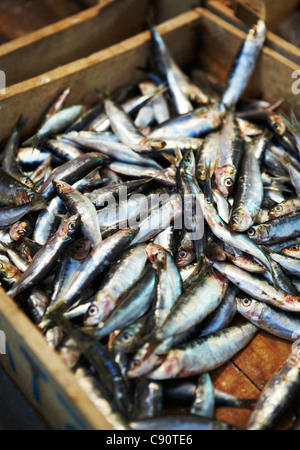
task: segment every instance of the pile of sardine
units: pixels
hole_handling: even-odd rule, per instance
[[[226,430],[236,427],[216,419],[217,405],[252,409],[247,429],[271,429],[295,400],[300,384],[300,355],[296,344],[300,334],[300,127],[295,113],[282,114],[280,98],[274,106],[261,100],[242,97],[265,42],[266,30],[264,22],[259,22],[248,31],[225,87],[200,70],[184,71],[178,66],[155,26],[151,26],[153,68],[145,68],[143,80],[102,97],[92,109],[84,105],[65,106],[69,88],[56,99],[33,136],[24,142],[21,138],[26,119],[19,119],[3,148],[0,173],[0,273],[2,286],[38,327],[51,347],[57,351],[91,399],[116,429],[187,430],[199,429]],[[267,384],[258,400],[237,398],[213,388],[211,372],[229,361],[250,343],[260,329],[291,342],[291,355]]]

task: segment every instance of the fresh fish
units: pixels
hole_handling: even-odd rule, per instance
[[[161,384],[147,379],[143,377],[138,383],[135,390],[132,420],[144,420],[163,415],[163,390]]]
[[[243,159],[241,163],[240,172],[238,177],[237,190],[235,195],[229,224],[232,229],[239,232],[245,232],[252,226],[256,217],[260,210],[263,200],[264,191],[259,164],[254,153],[252,148],[246,145],[244,151]]]
[[[51,297],[51,302],[49,302],[49,307],[53,310],[55,302],[59,304],[64,295],[70,287],[71,280],[74,273],[79,267],[82,261],[87,257],[91,250],[91,242],[89,238],[83,237],[84,238],[77,239],[71,244],[67,250],[66,254],[62,259],[57,270],[53,285],[53,291]]]
[[[193,415],[197,415],[201,417],[204,417],[212,419],[214,418],[215,410],[215,398],[213,385],[210,377],[208,373],[203,373],[198,377],[197,382],[195,393],[195,398],[192,405],[189,409],[189,413]]]
[[[26,124],[28,120],[21,116],[18,120],[6,145],[3,151],[2,160],[1,166],[4,171],[28,187],[34,190],[34,184],[30,178],[23,172],[18,161],[18,154],[20,139],[20,135],[22,130]]]
[[[154,139],[146,137],[142,135],[134,124],[130,117],[115,103],[111,100],[106,99],[105,102],[105,108],[111,124],[111,126],[119,138],[122,143],[132,149],[138,152],[145,150],[149,151],[153,149],[157,149],[164,148],[165,142],[159,139]]]
[[[25,142],[24,141],[23,146],[28,146],[33,145],[33,148],[37,146],[41,140],[51,137],[55,136],[59,133],[63,131],[79,118],[80,115],[85,111],[85,107],[82,105],[75,105],[67,108],[63,109],[52,115],[42,125],[38,130],[37,133]]]
[[[235,301],[238,290],[238,288],[232,284],[229,284],[224,297],[222,301],[215,311],[210,314],[203,322],[200,327],[199,332],[199,337],[205,336],[227,327],[235,316],[237,310]]]
[[[235,430],[235,427],[224,422],[214,419],[210,419],[203,417],[195,415],[183,414],[179,414],[169,415],[167,414],[163,416],[150,419],[133,422],[129,423],[130,428],[134,430],[200,430],[204,431],[205,430]]]
[[[181,378],[209,372],[221,366],[232,358],[240,351],[249,344],[256,334],[258,330],[256,326],[250,323],[246,323],[239,326],[234,326],[221,330],[209,335],[192,341],[177,348],[171,349],[166,356],[163,363],[156,369],[147,375],[148,378],[155,380],[171,379],[177,377]]]
[[[150,215],[139,224],[139,229],[137,234],[133,240],[131,245],[139,243],[145,242],[157,235],[160,232],[166,228],[174,221],[176,228],[176,220],[181,218],[182,206],[181,197],[177,194],[173,194],[165,201],[164,201],[162,206],[155,209],[151,211]]]
[[[5,257],[0,255],[0,281],[2,285],[6,288],[9,288],[13,286],[19,279],[21,275],[21,271],[16,267],[10,263],[8,259]]]
[[[222,193],[224,197],[228,197],[232,192],[236,182],[237,176],[244,151],[244,146],[239,127],[237,122],[235,113],[232,111],[227,111],[223,126],[220,132],[220,146],[218,160],[216,164],[215,174],[215,178],[218,189]],[[247,163],[244,170],[249,169]],[[244,157],[243,162],[244,164]]]
[[[125,162],[126,163],[152,167],[162,171],[162,166],[154,160],[147,156],[132,150],[129,146],[125,145],[120,142],[114,142],[103,139],[101,134],[86,132],[82,133],[77,132],[66,135],[69,140],[84,148],[95,151],[98,151],[117,161]]]
[[[101,339],[116,330],[122,329],[131,324],[144,315],[148,310],[153,302],[156,286],[156,281],[155,272],[150,263],[145,268],[140,278],[135,283],[119,300],[116,306],[104,321],[99,324],[97,328],[93,328],[91,332],[96,339]]]
[[[269,219],[271,220],[281,216],[283,216],[291,213],[300,210],[300,200],[297,198],[291,198],[293,199],[284,200],[284,202],[277,204],[270,209],[269,212]]]
[[[174,171],[170,167],[166,169],[161,170],[153,168],[146,166],[142,166],[138,165],[119,162],[116,161],[109,164],[108,167],[112,170],[121,175],[138,178],[143,178],[147,177],[151,178],[168,186],[175,186]]]
[[[239,268],[229,263],[215,262],[214,261],[213,266],[217,270],[240,289],[256,299],[284,310],[297,312],[300,311],[300,297],[289,294],[281,290],[275,288],[274,286]]]
[[[282,216],[278,217],[263,224],[257,225],[252,226],[247,232],[248,236],[254,242],[258,244],[271,244],[280,242],[300,236],[300,211],[296,211],[289,214]]]
[[[78,157],[82,155],[83,151],[77,146],[73,145],[69,142],[65,142],[61,139],[51,139],[44,141],[39,145],[39,149],[46,152],[49,152],[54,155],[58,158],[65,162],[69,161]]]
[[[73,184],[90,173],[94,169],[101,166],[103,162],[107,161],[107,157],[99,153],[87,153],[63,164],[53,170],[51,174],[40,188],[39,192],[43,197],[49,201],[54,197],[56,193],[55,188],[52,183],[54,179],[65,182],[72,185]]]
[[[38,253],[28,268],[20,277],[7,294],[13,297],[30,288],[35,286],[47,278],[56,265],[59,258],[69,246],[75,232],[78,228],[81,216],[77,215],[65,220],[57,232]]]
[[[247,430],[267,430],[273,427],[291,403],[299,391],[300,384],[299,355],[299,350],[297,350],[292,352],[291,353],[284,363],[268,381],[263,390],[248,423]]]
[[[165,139],[167,143],[168,138],[197,138],[220,127],[225,114],[215,106],[212,106],[208,108],[201,107],[192,112],[184,114],[172,119],[165,123],[158,126],[149,134],[149,138],[154,139]]]
[[[93,248],[89,255],[88,255],[74,274],[69,291],[65,295],[60,307],[61,306],[62,311],[73,305],[83,290],[91,286],[97,279],[101,273],[108,269],[111,264],[115,263],[118,259],[131,243],[134,237],[137,233],[137,230],[131,229],[124,229],[105,239]]]
[[[293,314],[289,313],[250,298],[236,298],[237,307],[237,311],[244,317],[259,328],[264,330],[271,334],[286,340],[295,341],[298,336],[296,330],[300,330],[300,321],[298,317]]]
[[[22,205],[36,199],[41,199],[41,196],[33,189],[29,187],[17,180],[0,168],[0,203],[7,206],[13,206]]]
[[[198,152],[196,162],[196,177],[199,182],[205,181],[207,177],[211,178],[216,168],[216,164],[217,164],[220,146],[220,135],[219,131],[208,133],[204,139],[199,151]]]
[[[282,254],[298,259],[300,259],[300,243],[298,244],[294,244],[290,246],[285,247],[281,250]]]
[[[151,34],[151,41],[153,49],[153,52],[157,66],[161,75],[167,84],[171,95],[174,111],[178,114],[184,114],[193,111],[193,106],[186,94],[182,88],[182,81],[184,84],[185,78],[181,71],[173,59],[162,37],[153,24],[150,28]]]
[[[221,102],[227,107],[235,106],[240,98],[247,85],[256,65],[257,60],[260,54],[266,38],[266,25],[263,20],[259,20],[248,32],[236,58],[236,60],[232,68],[231,74],[229,76],[227,85],[222,97]]]
[[[80,214],[81,220],[81,229],[84,236],[90,239],[92,247],[100,243],[102,239],[100,228],[98,222],[98,218],[96,209],[92,202],[88,198],[72,187],[65,182],[54,179],[53,184],[59,196],[63,202],[67,209],[70,215]]]
[[[262,262],[268,269],[270,266],[268,259],[259,247],[246,236],[240,233],[232,231],[227,225],[221,218],[217,212],[213,205],[205,196],[202,192],[199,192],[199,199],[201,206],[205,219],[214,235],[219,239],[224,242],[248,254]]]
[[[227,282],[223,277],[216,274],[210,270],[207,274],[204,270],[200,275],[177,300],[159,329],[155,333],[155,340],[162,342],[164,340],[168,338],[187,331],[194,325],[200,324],[210,313],[214,311],[221,302],[227,289]],[[201,302],[198,301],[201,297]]]
[[[0,207],[0,228],[4,228],[14,224],[26,215],[30,213],[35,211],[39,211],[47,207],[47,202],[41,198],[37,197],[37,198],[28,203],[25,203],[20,205],[14,206]]]

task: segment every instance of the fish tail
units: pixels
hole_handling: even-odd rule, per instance
[[[40,140],[40,139],[36,133],[35,135],[30,138],[24,142],[23,142],[22,146],[25,147],[32,147],[34,151],[34,149],[36,149],[39,144]]]

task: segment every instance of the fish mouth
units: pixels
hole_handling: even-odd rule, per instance
[[[230,221],[230,226],[232,230],[240,232],[244,232],[250,229],[253,222],[252,218],[244,211],[237,211],[232,217]]]

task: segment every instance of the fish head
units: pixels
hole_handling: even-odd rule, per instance
[[[30,225],[29,225],[27,221],[19,221],[12,225],[9,230],[9,234],[12,240],[13,239],[14,241],[18,241],[22,238],[29,235],[32,230]]]
[[[74,192],[74,189],[67,183],[60,180],[54,179],[52,182],[52,183],[58,194],[59,195],[66,195],[71,193]]]
[[[281,135],[279,136],[283,136],[285,133],[287,129],[287,127],[283,119],[280,115],[273,111],[268,114],[269,118],[269,122],[271,126],[275,133]]]
[[[97,326],[104,321],[109,314],[113,308],[115,304],[115,298],[107,290],[103,289],[97,294],[96,299],[92,302],[87,311],[84,318],[84,326],[91,327]]]
[[[270,209],[269,214],[270,219],[273,219],[278,217],[284,214],[286,209],[284,203],[279,203]]]
[[[159,245],[153,243],[149,243],[146,247],[146,253],[150,262],[157,268],[158,267],[165,267],[166,265],[167,260],[166,255],[167,257],[166,251],[164,248]]]
[[[135,325],[131,325],[120,331],[116,337],[114,339],[112,345],[112,349],[117,350],[117,349],[121,349],[131,343],[133,338],[135,335]]]
[[[152,343],[148,342],[139,349],[132,359],[127,374],[128,378],[134,378],[146,375],[160,364],[164,360],[165,356],[163,355],[158,355],[156,352],[157,346],[152,347]]]
[[[251,216],[247,211],[247,210],[241,207],[236,209],[235,209],[230,220],[230,227],[235,231],[239,232],[243,232],[249,229],[253,223],[253,220]]]
[[[281,252],[285,255],[300,258],[300,244],[295,244],[281,250]]]
[[[286,215],[295,211],[297,207],[293,201],[288,200],[278,204],[272,207],[269,212],[269,218],[272,219],[285,215]]]
[[[255,301],[255,300],[248,298],[236,298],[237,311],[246,318],[253,321],[258,321],[263,311],[264,307],[263,303]]]
[[[84,237],[82,238],[77,240],[71,245],[70,249],[70,253],[73,259],[77,261],[81,261],[85,259],[88,255],[90,252],[92,245],[91,241],[88,237]]]
[[[32,189],[34,189],[34,184],[30,178],[26,176],[23,176],[20,180],[22,184],[23,184],[29,188]]]
[[[32,190],[28,189],[24,186],[24,189],[17,189],[15,192],[15,197],[14,204],[17,205],[22,205],[30,202],[40,195],[36,192]]]
[[[156,150],[160,150],[166,147],[167,143],[164,140],[160,139],[151,139],[145,138],[150,141],[149,142],[152,149]]]
[[[255,226],[253,226],[247,230],[247,234],[249,238],[255,242],[262,242],[268,239],[269,235],[269,228],[267,225],[263,224]]]
[[[0,277],[8,280],[12,279],[21,275],[21,274],[20,270],[16,267],[9,263],[5,260],[1,258],[0,261]]]
[[[196,169],[195,162],[195,158],[194,153],[192,149],[189,149],[185,154],[180,164],[180,169],[182,169],[184,173],[188,176],[193,178],[195,175]]]
[[[81,221],[81,217],[80,214],[75,214],[77,215],[72,216],[63,222],[63,223],[57,232],[57,235],[63,240],[68,240],[72,238],[78,229]]]
[[[148,374],[148,378],[160,380],[167,379],[175,378],[180,375],[183,367],[182,363],[182,359],[180,353],[180,351],[176,350],[170,350],[168,354],[165,358],[163,362],[153,371]]]
[[[207,177],[207,170],[205,164],[200,164],[200,162],[197,166],[197,170],[196,175],[199,181],[205,181]]]
[[[253,40],[253,41],[257,41],[260,42],[260,41],[265,39],[267,30],[265,22],[261,19],[259,19],[256,24],[254,24],[249,32],[249,38]]]
[[[181,268],[186,266],[192,262],[195,258],[196,257],[195,250],[194,246],[192,241],[184,241],[186,240],[182,241],[178,249],[178,251],[175,259],[177,266]]]
[[[236,175],[236,168],[231,165],[226,165],[222,167],[217,169],[215,174],[216,176],[216,182],[218,189],[226,199],[229,196],[233,189],[235,183]]]

